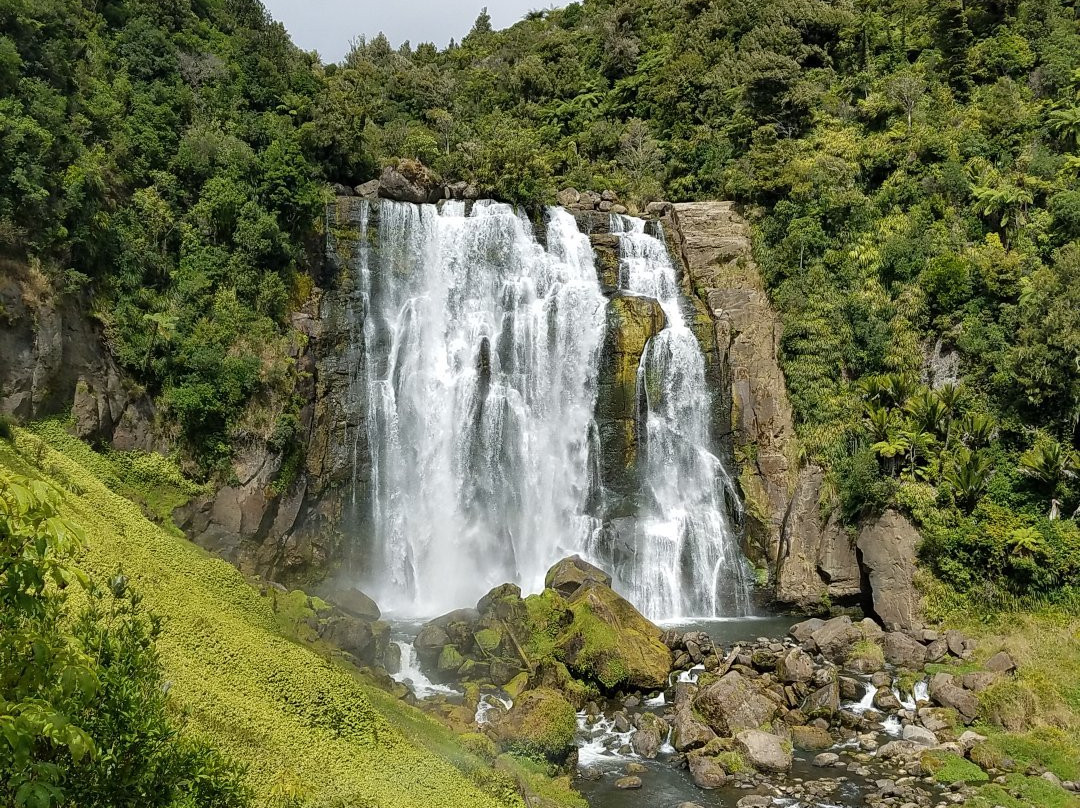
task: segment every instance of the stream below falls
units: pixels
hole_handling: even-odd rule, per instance
[[[612,701],[597,705],[601,713],[590,716],[585,710],[578,714],[578,761],[573,784],[593,808],[683,808],[687,803],[705,808],[734,808],[747,797],[758,798],[744,803],[742,808],[847,808],[864,805],[867,794],[879,794],[896,775],[866,754],[901,736],[901,724],[893,715],[874,725],[870,733],[851,733],[830,748],[810,751],[795,749],[791,770],[751,782],[730,778],[722,788],[704,789],[696,785],[669,738],[653,760],[637,755],[630,746],[633,727],[621,732],[613,717],[620,710],[629,713],[652,712],[662,716],[671,706],[663,692],[627,708],[624,702]],[[793,621],[791,617],[771,616],[668,621],[660,624],[663,629],[707,632],[718,649],[781,641]],[[410,685],[419,700],[443,696],[455,701],[464,698],[460,690],[431,682],[419,668],[411,642],[421,624],[416,621],[395,622],[393,636],[401,649],[401,670],[393,678]],[[489,693],[482,697],[476,712],[477,723],[482,726],[493,715],[513,706],[505,694]],[[873,689],[869,676],[857,676],[866,688],[860,700],[844,699],[840,708],[861,715],[872,710]],[[893,691],[906,709],[915,709],[917,701],[926,698],[925,682],[918,682],[912,695]],[[702,668],[672,674],[672,681],[695,681]],[[641,779],[641,788],[619,788],[618,781],[632,774]],[[814,763],[824,752],[840,758],[827,767]]]

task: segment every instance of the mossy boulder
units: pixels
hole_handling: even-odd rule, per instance
[[[553,590],[565,598],[571,598],[581,585],[587,582],[595,582],[610,587],[612,582],[611,576],[601,569],[585,561],[579,555],[573,555],[558,562],[550,568],[545,577],[545,587]]]
[[[551,688],[539,688],[522,694],[509,712],[495,727],[500,747],[505,751],[560,765],[566,764],[575,752],[576,715],[573,707],[561,693]]]
[[[586,581],[567,603],[574,620],[558,639],[557,651],[571,672],[578,677],[594,681],[609,691],[619,688],[654,690],[665,687],[672,664],[671,650],[661,641],[661,629],[640,614],[635,607],[604,584]]]
[[[987,782],[990,778],[978,765],[954,753],[934,750],[923,753],[920,760],[923,771],[932,776],[940,783],[964,782],[973,784]]]

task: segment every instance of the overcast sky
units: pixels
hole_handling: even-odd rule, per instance
[[[407,39],[414,45],[423,42],[433,42],[443,48],[452,39],[460,41],[468,32],[483,7],[487,6],[495,28],[505,28],[520,20],[528,10],[567,5],[568,0],[409,0],[263,0],[273,18],[283,23],[298,46],[306,50],[317,50],[325,63],[338,61],[346,54],[351,39],[361,36],[371,37],[382,31],[395,47]]]

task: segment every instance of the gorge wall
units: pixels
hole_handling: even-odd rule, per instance
[[[706,422],[699,431],[719,469],[738,469],[738,482],[721,488],[722,503],[699,499],[692,510],[735,520],[719,529],[742,540],[746,555],[771,572],[774,599],[781,605],[812,611],[824,605],[859,605],[893,626],[918,622],[918,606],[911,583],[917,533],[902,515],[891,511],[854,532],[820,507],[826,474],[813,464],[800,467],[792,415],[778,358],[780,326],[751,255],[749,228],[730,202],[651,204],[642,226],[623,221],[612,201],[565,192],[561,195],[591,251],[604,319],[596,375],[594,454],[596,486],[585,493],[586,511],[602,525],[586,548],[618,569],[642,544],[634,519],[649,461],[650,424],[641,415],[643,357],[652,341],[675,321],[693,337],[710,400],[700,409]],[[369,520],[375,485],[370,435],[371,389],[364,377],[365,353],[386,336],[364,330],[368,300],[355,272],[380,256],[378,207],[370,198],[380,187],[368,185],[361,196],[341,195],[327,208],[325,261],[312,297],[292,318],[302,408],[303,463],[287,488],[276,491],[283,458],[254,439],[236,451],[235,482],[177,512],[175,521],[195,540],[254,575],[294,585],[341,577],[351,587],[356,571],[376,564]],[[0,287],[7,324],[0,332],[6,360],[0,368],[4,410],[26,419],[71,409],[79,436],[125,449],[165,450],[168,446],[150,403],[118,370],[88,318],[72,308],[39,301],[28,306],[27,282],[9,279]],[[666,240],[676,289],[644,295],[629,286],[635,238],[650,249]],[[646,584],[654,590],[677,591],[688,582],[671,571]],[[538,223],[530,235],[541,249],[551,249],[549,233]],[[686,557],[683,566],[717,564],[717,559]],[[686,476],[669,481],[685,492]],[[679,609],[670,592],[663,608]],[[641,226],[641,237],[619,232]],[[650,481],[651,500],[663,499]],[[662,283],[661,274],[637,282]]]

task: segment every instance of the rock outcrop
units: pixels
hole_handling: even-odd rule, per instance
[[[607,322],[598,371],[598,386],[596,419],[601,449],[600,464],[601,482],[607,493],[608,518],[636,513],[636,497],[640,489],[638,464],[643,436],[638,421],[638,368],[646,343],[665,326],[665,317],[659,302],[652,298],[619,293],[612,297],[607,306]]]
[[[784,377],[777,360],[781,330],[780,321],[768,298],[759,272],[752,259],[748,226],[729,201],[674,204],[674,217],[677,227],[677,248],[687,270],[692,289],[706,305],[713,321],[717,346],[730,369],[732,416],[736,454],[744,469],[740,478],[747,503],[747,533],[761,557],[773,562],[782,557],[781,535],[798,467],[794,449],[794,426]]]
[[[74,300],[58,299],[39,270],[7,260],[0,271],[0,412],[22,419],[35,419],[71,411],[77,436],[94,444],[110,445],[122,450],[164,451],[168,445],[155,426],[155,410],[150,400],[123,374],[108,351],[99,329]]]
[[[861,577],[853,540],[835,512],[822,516],[821,499],[825,471],[812,463],[800,471],[781,526],[780,555],[776,563],[775,598],[782,603],[809,610],[819,606],[826,597],[833,605],[857,600],[861,591]]]
[[[888,630],[897,631],[920,627],[922,622],[919,592],[914,585],[916,552],[920,539],[918,531],[905,516],[890,508],[879,517],[863,525],[858,535],[857,548],[860,562],[867,574],[873,611]]]

